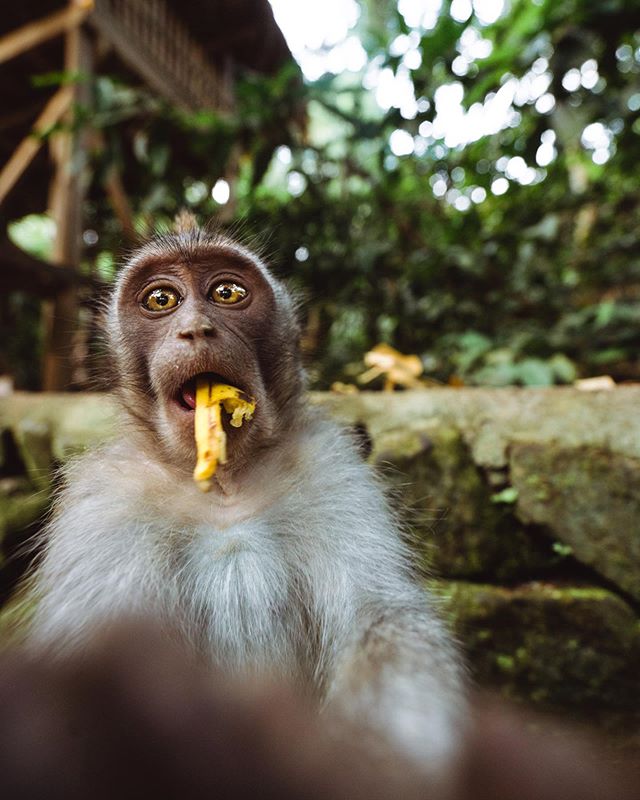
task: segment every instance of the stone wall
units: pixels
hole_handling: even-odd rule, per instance
[[[354,427],[388,486],[420,564],[442,598],[442,607],[466,649],[472,673],[481,685],[497,687],[508,696],[622,729],[632,729],[640,720],[640,422],[640,387],[621,387],[612,391],[587,393],[571,389],[444,389],[390,394],[316,395],[311,398],[342,423]],[[5,556],[14,550],[24,531],[33,532],[47,507],[56,464],[111,433],[118,424],[109,398],[99,395],[16,395],[0,399],[0,528]],[[17,573],[13,560],[2,569],[7,586]]]

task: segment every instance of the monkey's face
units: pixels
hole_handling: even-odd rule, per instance
[[[194,417],[196,376],[206,374],[212,381],[237,386],[256,401],[255,419],[238,429],[224,423],[228,436],[228,469],[239,468],[259,447],[267,446],[287,422],[286,412],[300,394],[301,376],[297,343],[298,332],[288,296],[257,259],[232,242],[198,244],[188,249],[167,246],[148,245],[132,261],[118,281],[109,317],[110,336],[126,406],[135,417],[157,436],[166,459],[191,471],[195,460]]]

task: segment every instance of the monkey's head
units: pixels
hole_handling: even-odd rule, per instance
[[[304,385],[299,349],[299,329],[291,296],[254,253],[225,235],[193,226],[181,232],[159,236],[135,252],[118,277],[107,313],[107,336],[117,375],[117,387],[126,409],[152,436],[153,447],[160,445],[160,456],[170,463],[191,470],[195,464],[194,417],[196,376],[205,374],[216,382],[235,385],[257,401],[254,419],[237,429],[224,422],[228,437],[228,471],[235,471],[261,447],[266,447],[292,423]]]

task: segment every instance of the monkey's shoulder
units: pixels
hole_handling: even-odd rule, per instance
[[[132,441],[122,436],[73,458],[64,467],[61,474],[61,485],[54,501],[53,525],[60,521],[65,524],[69,517],[84,519],[86,530],[97,530],[124,524],[133,521],[148,521],[164,513],[168,518],[172,514],[166,512],[176,494],[176,476],[163,466],[161,462],[148,456]]]
[[[290,432],[287,441],[266,455],[264,461],[256,466],[255,475],[259,483],[263,477],[273,485],[279,485],[282,492],[297,496],[303,495],[307,502],[336,502],[348,497],[350,492],[371,489],[379,490],[379,485],[369,465],[363,460],[354,437],[346,430],[313,409],[302,425]]]
[[[379,477],[364,460],[351,433],[319,415],[310,421],[298,435],[294,447],[290,448],[287,462],[270,473],[271,482],[280,487],[281,500],[273,505],[273,514],[292,521],[299,521],[309,528],[320,528],[335,536],[339,531],[354,537],[360,532],[370,538],[376,530],[386,537],[395,534],[396,525],[388,505],[386,493]]]

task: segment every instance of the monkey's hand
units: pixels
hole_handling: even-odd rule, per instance
[[[204,374],[196,379],[196,397],[194,430],[197,450],[197,460],[193,476],[199,487],[206,492],[210,487],[210,479],[215,473],[218,463],[225,463],[227,459],[226,446],[226,434],[222,425],[221,412],[223,408],[231,417],[230,424],[234,427],[240,427],[245,420],[251,420],[255,407],[255,402],[245,396],[241,390],[229,385],[212,383]]]

